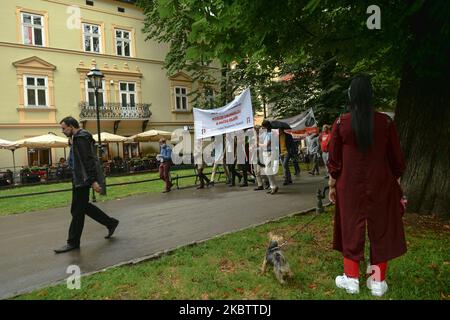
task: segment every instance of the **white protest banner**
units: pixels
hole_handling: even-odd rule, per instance
[[[195,139],[200,139],[215,136],[253,127],[253,114],[250,90],[248,87],[247,89],[234,99],[234,100],[223,107],[217,109],[207,110],[193,108],[195,135]]]
[[[280,119],[278,120],[284,122],[290,125],[292,131],[304,130],[307,128],[317,127],[317,123],[313,111],[311,107],[310,109],[290,118]]]
[[[305,111],[295,116],[289,118],[281,119],[280,121],[284,122],[290,125],[291,130],[286,130],[287,133],[291,134],[294,140],[300,140],[308,135],[309,132],[318,132],[319,130],[312,108]]]

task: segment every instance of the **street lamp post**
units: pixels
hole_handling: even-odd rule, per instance
[[[102,72],[94,66],[87,75],[94,90],[94,98],[96,111],[97,123],[98,145],[98,160],[100,165],[100,169],[102,169],[102,148],[101,139],[100,120],[98,100],[98,91],[102,84],[102,80],[104,76]],[[101,195],[106,195],[106,183],[101,185],[102,191]],[[95,198],[95,191],[94,193],[94,200]]]

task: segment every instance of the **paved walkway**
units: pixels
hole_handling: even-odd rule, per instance
[[[79,265],[83,274],[95,272],[108,267],[141,259],[174,248],[283,217],[296,212],[316,207],[316,188],[325,186],[327,181],[321,176],[313,177],[303,175],[288,186],[281,186],[278,195],[268,195],[263,191],[253,191],[253,185],[246,188],[230,188],[222,184],[207,189],[199,190],[192,188],[174,191],[167,194],[152,194],[135,196],[98,203],[101,208],[110,215],[121,221],[112,240],[104,240],[107,229],[87,217],[81,243],[81,249],[58,255],[53,254],[53,249],[65,244],[70,218],[69,208],[59,208],[36,212],[0,217],[0,298],[6,298],[66,279],[70,275],[66,273],[68,265]],[[26,201],[25,197],[17,201]]]

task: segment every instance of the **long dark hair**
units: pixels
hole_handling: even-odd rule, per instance
[[[369,79],[366,75],[361,74],[354,77],[351,82],[348,92],[348,96],[350,105],[351,119],[351,126],[357,141],[358,149],[363,152],[367,151],[373,142],[373,113],[372,100],[373,92],[371,83]]]

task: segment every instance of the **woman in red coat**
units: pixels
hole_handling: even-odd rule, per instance
[[[370,271],[376,271],[369,279],[367,284],[373,295],[382,296],[387,290],[385,276],[388,260],[398,257],[406,252],[406,244],[402,220],[403,208],[400,201],[403,194],[398,181],[406,168],[394,122],[387,115],[373,111],[372,104],[372,87],[368,78],[361,75],[353,79],[348,91],[350,107],[350,113],[343,114],[333,123],[331,142],[329,148],[329,159],[327,165],[330,173],[329,186],[329,198],[335,205],[333,248],[341,252],[344,257],[344,275],[336,277],[336,285],[350,293],[359,293],[359,261],[364,260],[364,250],[367,228],[370,245]]]

